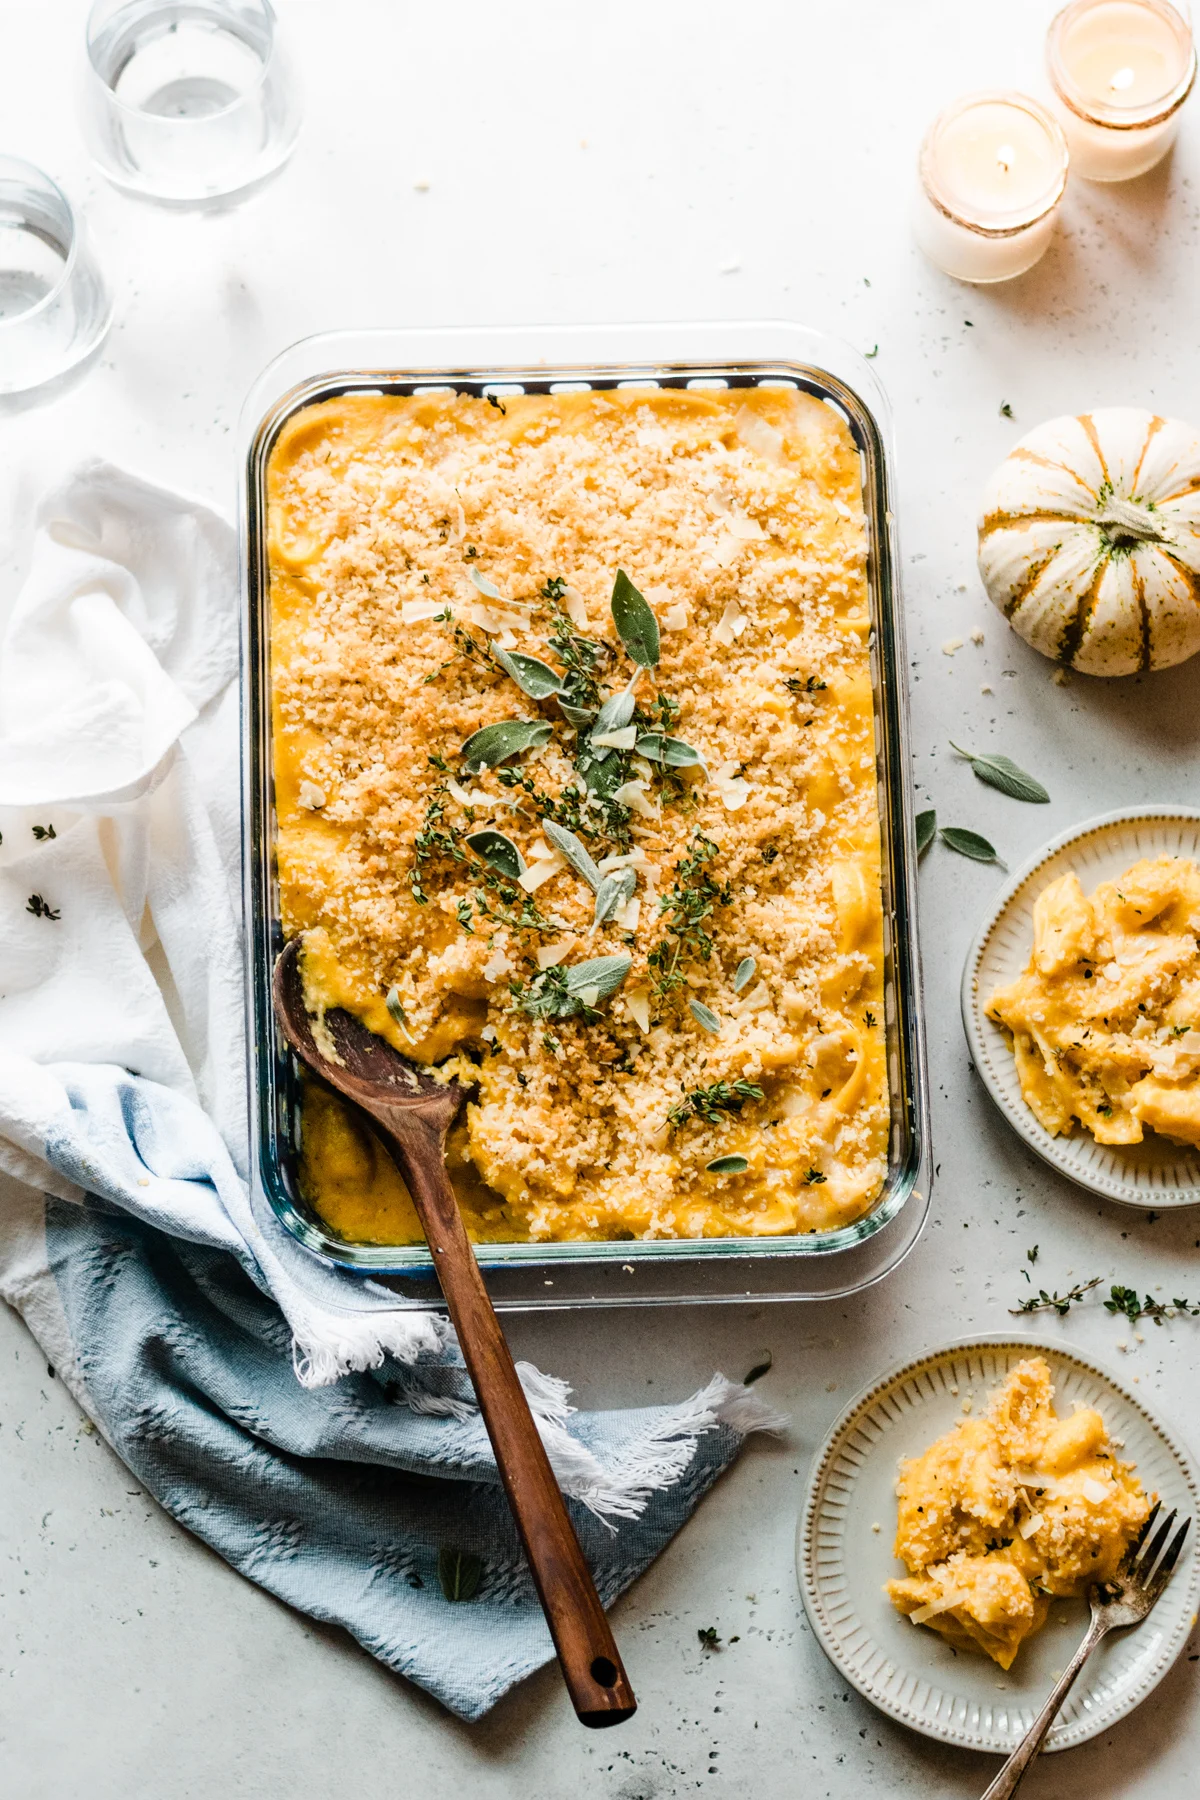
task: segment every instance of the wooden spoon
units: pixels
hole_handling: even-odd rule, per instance
[[[369,1114],[383,1134],[402,1173],[424,1231],[575,1710],[584,1726],[598,1727],[621,1723],[636,1711],[636,1701],[474,1255],[445,1167],[445,1136],[469,1092],[455,1081],[443,1083],[414,1066],[352,1015],[337,1008],[325,1012],[324,1025],[341,1061],[334,1063],[317,1047],[305,1001],[300,963],[301,937],[290,940],[276,963],[272,985],[276,1012],[288,1043],[313,1072]]]

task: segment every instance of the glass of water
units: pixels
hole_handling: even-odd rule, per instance
[[[55,183],[34,166],[15,158],[0,155],[0,395],[11,395],[37,388],[77,367],[97,348],[111,323],[112,302],[86,241],[83,224]]]
[[[301,121],[297,87],[280,42],[270,0],[95,0],[88,21],[84,108],[85,134],[95,160],[117,187],[177,208],[209,204],[249,191],[278,170],[292,150]]]

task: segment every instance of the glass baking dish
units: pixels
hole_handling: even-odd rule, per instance
[[[846,345],[808,329],[780,323],[368,331],[330,334],[302,341],[269,366],[248,397],[242,427],[244,861],[250,1042],[251,1179],[284,1224],[315,1256],[383,1283],[413,1307],[441,1302],[427,1247],[355,1244],[336,1238],[301,1196],[295,1174],[300,1122],[298,1072],[276,1026],[270,996],[271,967],[283,943],[275,874],[265,472],[284,421],[309,404],[350,391],[408,392],[434,386],[477,394],[579,387],[789,384],[816,395],[843,414],[859,447],[869,547],[870,644],[884,892],[885,1016],[892,1118],[887,1177],[872,1209],[851,1225],[827,1232],[776,1238],[489,1244],[476,1248],[496,1306],[517,1309],[613,1304],[828,1298],[863,1288],[893,1269],[917,1239],[929,1206],[928,1106],[915,909],[916,856],[907,741],[906,667],[889,465],[889,421],[886,400],[868,364]]]

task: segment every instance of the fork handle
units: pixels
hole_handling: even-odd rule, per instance
[[[1041,1750],[1051,1727],[1082,1666],[1109,1629],[1101,1617],[1093,1613],[1088,1631],[1023,1740],[983,1795],[981,1800],[1007,1800],[1014,1794]]]

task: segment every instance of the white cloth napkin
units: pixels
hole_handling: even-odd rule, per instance
[[[401,1310],[386,1290],[327,1269],[304,1251],[248,1191],[238,763],[238,563],[234,529],[202,502],[170,493],[101,462],[79,469],[39,510],[32,564],[0,651],[0,1171],[61,1198],[79,1198],[80,1188],[42,1154],[53,1140],[84,1166],[96,1143],[113,1144],[111,1096],[124,1069],[157,1083],[199,1108],[190,1132],[214,1176],[201,1221],[179,1217],[180,1232],[235,1247],[259,1272],[294,1330],[297,1372],[306,1386],[444,1345],[448,1329],[437,1315]]]

